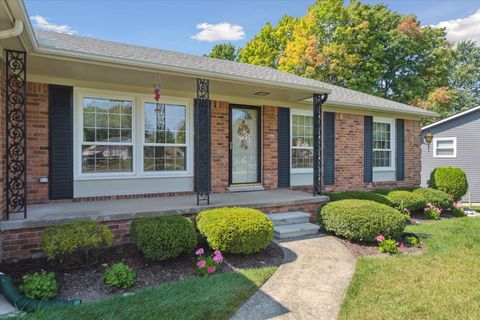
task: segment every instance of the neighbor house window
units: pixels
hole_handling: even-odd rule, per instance
[[[82,173],[109,173],[132,172],[133,168],[132,119],[132,101],[100,98],[84,97],[82,100],[83,127],[82,150]]]
[[[448,138],[434,138],[434,157],[456,157],[456,138],[452,137]]]
[[[308,115],[302,115],[292,114],[292,123],[291,130],[292,128],[291,139],[291,155],[292,169],[313,169],[313,117]]]
[[[146,103],[144,105],[144,147],[143,152],[144,154],[143,167],[144,172],[181,171],[186,171],[187,154],[186,109],[185,105]]]
[[[382,169],[389,169],[393,168],[393,154],[394,134],[393,121],[388,119],[382,120],[374,118],[373,127],[373,168]]]

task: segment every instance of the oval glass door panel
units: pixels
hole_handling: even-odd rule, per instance
[[[232,139],[231,144],[231,184],[246,184],[259,182],[259,166],[258,162],[259,142],[259,112],[257,109],[245,108],[238,108],[234,107],[231,112],[231,135]]]

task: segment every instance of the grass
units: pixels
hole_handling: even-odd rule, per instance
[[[432,235],[431,238],[421,239],[427,246],[427,250],[422,256],[404,255],[376,258],[362,258],[358,260],[357,267],[341,310],[339,319],[478,319],[480,312],[480,218],[460,218],[409,226],[406,231]]]
[[[155,287],[142,290],[131,296],[119,296],[92,303],[86,303],[76,307],[72,307],[49,309],[44,309],[28,315],[13,319],[37,320],[44,319],[53,320],[76,319],[101,320],[142,319],[228,319],[244,301],[254,293],[275,271],[277,267],[264,267],[266,268],[246,269],[240,272],[229,272],[207,277],[190,278]]]

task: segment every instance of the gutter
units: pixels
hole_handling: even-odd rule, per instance
[[[0,39],[6,39],[16,37],[20,35],[22,33],[24,24],[23,23],[21,20],[17,20],[17,18],[14,23],[14,27],[10,29],[6,30],[0,31]]]

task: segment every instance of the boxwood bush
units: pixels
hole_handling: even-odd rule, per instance
[[[393,206],[392,202],[384,195],[373,192],[359,191],[348,191],[350,192],[330,193],[325,194],[330,197],[330,201],[337,201],[347,199],[356,199],[369,200],[384,204],[389,206]]]
[[[177,215],[173,216],[166,216],[134,220],[130,231],[132,238],[136,245],[146,258],[153,260],[159,261],[179,256],[180,254],[190,252],[194,250],[197,244],[197,237],[195,228],[192,222],[186,217]]]
[[[387,197],[393,204],[396,209],[401,210],[406,209],[411,212],[416,212],[421,210],[426,207],[427,202],[425,198],[421,195],[413,192],[399,190],[395,190],[388,193]]]
[[[324,229],[351,240],[362,241],[374,241],[376,236],[381,234],[388,238],[396,238],[401,235],[406,225],[405,215],[401,214],[397,209],[369,200],[346,199],[329,203],[318,210],[317,216],[320,223]]]
[[[466,176],[463,170],[459,168],[455,167],[438,167],[432,171],[430,178],[427,185],[431,188],[443,191],[449,194],[453,197],[454,201],[459,201],[466,193],[468,189],[468,184]]]
[[[421,188],[414,190],[413,193],[418,194],[425,198],[426,202],[431,204],[443,210],[451,208],[453,205],[453,197],[450,195],[442,191],[430,188]]]
[[[217,250],[224,252],[238,254],[247,254],[259,251],[267,247],[269,243],[273,240],[273,225],[270,219],[264,214],[256,209],[233,207],[231,208],[221,208],[202,211],[197,216],[197,227],[200,232],[206,239],[211,248]]]
[[[86,221],[78,221],[51,227],[47,228],[43,233],[41,243],[41,247],[49,259],[57,259],[64,261],[68,264],[79,264],[93,262],[97,259],[99,249],[112,246],[113,235],[110,229],[106,226],[90,220]]]

